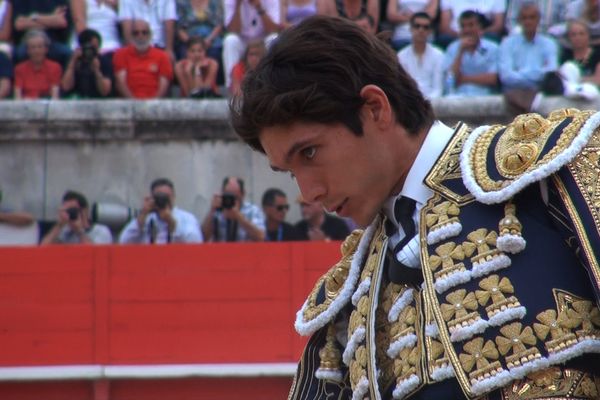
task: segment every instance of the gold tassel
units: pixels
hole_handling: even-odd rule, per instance
[[[342,372],[340,368],[341,364],[341,354],[336,344],[336,332],[334,323],[330,323],[327,329],[326,342],[324,346],[319,350],[320,365],[315,374],[316,378],[340,382],[342,381]]]
[[[526,248],[526,242],[522,236],[522,225],[516,216],[516,205],[510,201],[505,204],[504,210],[505,214],[499,223],[499,236],[497,240],[497,248],[501,251],[514,254],[520,252]]]

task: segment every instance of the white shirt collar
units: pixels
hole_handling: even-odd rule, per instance
[[[424,183],[424,179],[429,172],[444,149],[454,132],[454,130],[437,120],[431,127],[408,174],[400,194],[389,197],[384,204],[383,211],[390,219],[396,223],[393,211],[394,204],[396,199],[401,196],[409,197],[417,202],[418,210],[434,193]]]

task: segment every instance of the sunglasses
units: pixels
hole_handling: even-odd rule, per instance
[[[412,28],[417,29],[429,30],[431,29],[431,25],[427,24],[420,24],[416,23],[412,25]]]
[[[149,35],[149,30],[133,30],[132,33],[134,36],[145,35]]]
[[[283,205],[279,205],[275,206],[276,210],[282,212],[280,211],[285,211],[289,210],[289,205],[287,204]]]

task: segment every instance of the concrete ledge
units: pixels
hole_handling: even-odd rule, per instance
[[[0,141],[13,141],[17,140],[34,141],[56,140],[79,141],[145,140],[161,141],[184,140],[237,140],[229,121],[228,101],[224,99],[206,100],[175,99],[142,101],[116,100],[64,100],[16,101],[10,100],[0,101]],[[437,99],[432,102],[438,118],[450,125],[462,121],[474,126],[483,124],[504,123],[508,122],[513,118],[508,113],[502,96],[486,96],[482,97],[450,97]],[[556,108],[573,107],[588,109],[600,109],[600,102],[593,103],[567,100],[560,97],[546,98],[541,105],[542,113],[546,114]]]

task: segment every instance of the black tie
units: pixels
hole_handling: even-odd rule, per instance
[[[397,261],[396,254],[415,236],[416,230],[413,218],[413,215],[416,208],[416,201],[407,197],[402,196],[395,201],[394,208],[394,216],[403,230],[405,235],[401,241],[396,245],[389,255],[390,265],[388,271],[388,275],[391,281],[397,283],[405,283],[417,285],[422,282],[422,275],[419,269],[410,268]],[[397,228],[390,220],[388,226],[386,226],[386,231],[390,237],[397,232]]]

